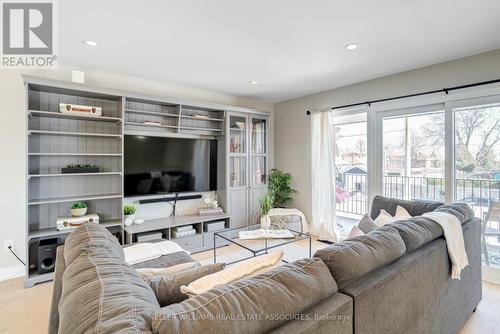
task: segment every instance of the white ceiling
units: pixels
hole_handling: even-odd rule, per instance
[[[276,102],[470,55],[500,48],[500,0],[423,0],[413,1],[391,0],[170,0],[131,1],[119,0],[59,0],[59,53],[61,62],[88,68],[114,72],[236,95]],[[94,49],[83,44],[81,40],[95,40],[101,45]],[[359,43],[359,48],[354,51],[345,50],[345,45],[352,42]],[[249,80],[259,80],[259,85],[250,85]]]

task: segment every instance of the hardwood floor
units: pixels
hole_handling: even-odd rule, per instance
[[[47,332],[52,286],[52,282],[40,284],[28,289],[24,289],[22,278],[0,282],[0,333],[33,333],[35,334]],[[483,298],[476,311],[471,317],[460,332],[460,334],[500,334],[500,293],[500,285],[493,284],[488,282],[483,282]],[[203,262],[209,261],[213,255],[212,251],[208,251],[192,255],[197,260]],[[221,248],[220,255],[222,256],[235,250],[232,246]],[[313,242],[313,250],[324,247],[324,244],[317,242]],[[303,258],[305,254],[291,254]]]

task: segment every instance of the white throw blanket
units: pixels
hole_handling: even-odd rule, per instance
[[[166,240],[161,242],[155,243],[141,243],[130,246],[124,248],[125,260],[129,265],[133,265],[138,263],[155,259],[161,256],[183,251],[189,254],[189,252],[185,250],[175,242]]]
[[[274,208],[269,211],[268,215],[269,217],[274,216],[285,216],[296,215],[300,217],[302,225],[302,233],[307,233],[309,232],[309,228],[305,216],[301,211],[297,209]]]
[[[446,241],[448,253],[452,264],[452,269],[451,278],[460,280],[461,270],[465,268],[469,264],[464,242],[462,226],[458,218],[451,214],[444,212],[429,212],[422,215],[422,216],[430,219],[439,224],[443,229]]]

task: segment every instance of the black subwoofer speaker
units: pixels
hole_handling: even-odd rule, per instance
[[[53,272],[55,268],[56,250],[58,245],[58,241],[57,237],[52,239],[45,239],[39,241],[38,250],[38,274],[42,274],[46,273]]]

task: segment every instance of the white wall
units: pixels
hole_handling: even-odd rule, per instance
[[[25,236],[25,178],[26,168],[25,164],[26,146],[25,126],[26,120],[24,105],[24,88],[20,72],[12,70],[1,70],[0,75],[0,99],[1,103],[0,114],[0,187],[0,280],[4,275],[13,273],[11,269],[19,264],[12,254],[3,250],[4,239],[14,239],[16,253],[25,260],[25,248],[24,244]],[[188,87],[125,76],[117,74],[83,69],[86,73],[86,84],[95,87],[104,87],[135,92],[189,100],[251,108],[272,112],[274,105],[247,98],[237,97]],[[24,72],[30,74],[60,80],[70,80],[72,67],[62,65],[56,70],[44,70]],[[270,167],[273,162],[273,142],[270,141]],[[270,126],[272,130],[272,114]],[[272,131],[269,136],[273,138]]]
[[[412,93],[495,79],[500,79],[500,50],[486,53],[398,74],[320,93],[279,103],[274,105],[275,131],[275,167],[292,173],[296,181],[296,186],[299,191],[292,205],[304,211],[307,217],[311,219],[311,148],[310,117],[305,115],[306,110],[322,110],[334,106]]]

